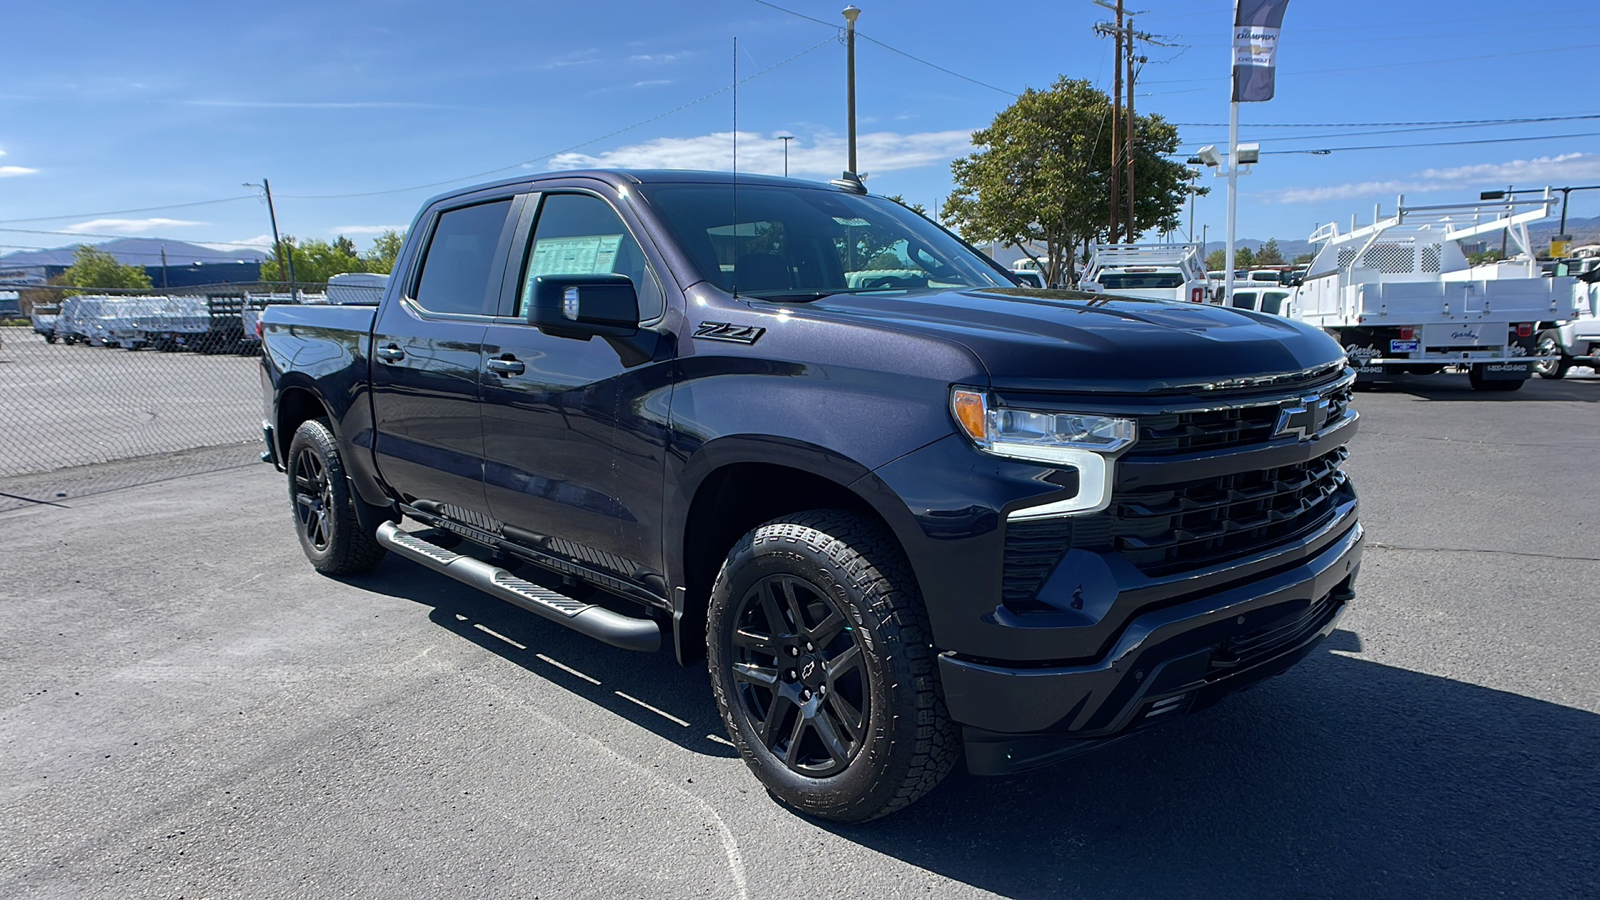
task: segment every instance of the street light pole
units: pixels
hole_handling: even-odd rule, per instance
[[[852,5],[846,7],[842,12],[847,24],[846,32],[847,52],[847,102],[848,134],[848,169],[853,174],[858,174],[856,143],[855,62],[854,58],[855,36],[855,23],[861,11]]]
[[[789,166],[788,162],[789,150],[789,142],[793,140],[795,136],[789,135],[781,135],[777,138],[783,142],[784,154],[784,175],[786,178],[789,174]]]

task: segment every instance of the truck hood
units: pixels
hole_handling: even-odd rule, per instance
[[[1246,378],[1294,373],[1339,363],[1345,356],[1341,347],[1318,329],[1276,316],[1208,305],[1091,294],[1074,291],[998,288],[910,294],[839,294],[793,307],[793,315],[826,319],[870,320],[882,326],[958,342],[971,350],[988,369],[995,389],[1142,392],[1173,390]]]

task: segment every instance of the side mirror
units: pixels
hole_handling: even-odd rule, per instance
[[[585,340],[592,336],[615,337],[631,336],[638,332],[639,308],[635,286],[627,276],[608,273],[604,274],[541,275],[534,278],[527,318],[528,323],[551,335]]]

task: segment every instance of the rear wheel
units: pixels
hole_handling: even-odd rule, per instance
[[[1565,354],[1554,333],[1545,331],[1539,337],[1536,350],[1538,356],[1553,356],[1558,358],[1551,360],[1541,360],[1534,363],[1535,372],[1542,378],[1551,379],[1559,379],[1564,377],[1573,365],[1572,359]]]
[[[288,451],[288,484],[298,539],[307,558],[320,573],[331,575],[355,574],[369,570],[383,558],[386,552],[375,536],[361,527],[353,504],[359,500],[352,496],[333,434],[324,420],[307,420],[296,431]]]
[[[777,799],[802,812],[840,822],[866,821],[904,808],[937,785],[954,764],[960,744],[941,697],[926,617],[903,553],[882,527],[854,513],[822,509],[778,518],[748,533],[730,552],[712,588],[707,638],[712,684],[727,731],[753,772]]]

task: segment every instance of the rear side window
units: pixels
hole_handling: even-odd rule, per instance
[[[490,293],[492,277],[503,270],[503,261],[495,254],[512,200],[507,199],[446,211],[441,215],[427,250],[414,298],[419,305],[432,312],[454,314],[489,315],[497,304],[499,282],[494,280],[494,295]]]
[[[523,281],[519,295],[518,315],[525,318],[535,277],[544,275],[622,274],[633,282],[638,297],[641,321],[648,321],[663,313],[664,297],[658,280],[637,242],[615,211],[603,200],[587,194],[549,194],[544,197],[524,264]]]

